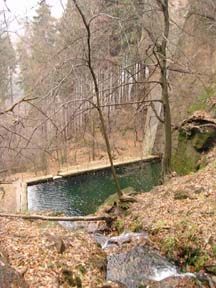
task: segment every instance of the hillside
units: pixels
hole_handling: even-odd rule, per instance
[[[209,163],[206,167],[196,173],[180,177],[175,176],[163,185],[157,187],[148,193],[139,194],[137,198],[138,202],[131,205],[129,209],[119,215],[114,224],[110,235],[115,235],[124,231],[135,231],[144,230],[148,232],[150,246],[157,248],[160,252],[176,262],[183,271],[207,271],[211,280],[216,285],[215,279],[216,271],[216,217],[215,212],[216,186],[216,164],[215,160],[216,149],[213,149],[204,159]],[[106,262],[104,253],[89,234],[80,230],[74,232],[68,231],[56,224],[38,221],[14,220],[7,218],[0,218],[0,225],[1,230],[0,239],[0,245],[1,255],[8,259],[9,264],[23,275],[30,287],[69,287],[73,281],[72,287],[117,287],[111,283],[107,286],[101,284],[106,283],[104,279]],[[65,242],[61,252],[61,241]],[[83,286],[79,286],[80,280]],[[127,243],[122,246],[128,247]],[[177,285],[171,287],[182,287]]]

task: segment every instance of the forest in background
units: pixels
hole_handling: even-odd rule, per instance
[[[106,149],[101,131],[101,125],[97,109],[94,83],[88,63],[87,30],[72,0],[68,1],[60,19],[56,19],[51,16],[51,9],[44,0],[38,5],[34,18],[23,21],[23,32],[13,44],[7,28],[7,13],[2,9],[2,13],[0,48],[2,52],[0,57],[1,79],[1,102],[0,147],[1,151],[0,164],[1,170],[10,172],[48,170],[51,166],[60,169],[65,165],[73,165],[81,161],[106,159]],[[95,1],[80,0],[79,4],[89,24],[91,37],[91,62],[98,85],[98,93],[114,158],[123,155],[128,155],[130,149],[133,155],[141,155],[154,152],[161,153],[161,149],[154,149],[158,130],[165,120],[162,95],[162,75],[166,80],[167,90],[172,91],[173,72],[197,78],[202,76],[192,68],[191,61],[177,45],[188,32],[184,30],[184,23],[194,15],[199,16],[210,31],[214,33],[214,19],[212,15],[216,7],[212,1],[190,1],[170,1],[169,40],[164,37],[165,22],[162,1],[143,1],[133,0],[111,1]],[[161,50],[164,42],[167,46],[165,56]],[[163,63],[165,70],[161,69]]]

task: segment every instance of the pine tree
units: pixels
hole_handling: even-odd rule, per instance
[[[13,79],[12,79],[16,64],[16,60],[15,51],[11,42],[10,38],[8,34],[3,33],[0,37],[0,102],[4,102],[6,100],[10,97],[12,98],[13,97],[12,92],[12,88],[13,82],[12,84]]]

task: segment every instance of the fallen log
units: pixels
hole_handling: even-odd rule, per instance
[[[55,221],[74,221],[72,222],[79,221],[105,221],[108,223],[112,222],[113,218],[107,215],[97,216],[71,216],[73,217],[67,216],[53,216],[35,215],[30,215],[18,214],[0,213],[0,217],[15,218],[19,218],[29,220],[36,220]]]
[[[12,181],[1,181],[0,179],[0,185],[11,184],[15,183]]]

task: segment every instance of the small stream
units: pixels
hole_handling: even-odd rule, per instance
[[[125,284],[128,288],[132,288],[137,287],[143,282],[147,280],[157,281],[161,281],[169,277],[177,276],[177,270],[175,266],[171,264],[164,258],[160,256],[157,252],[152,250],[148,247],[144,245],[140,245],[130,250],[128,253],[121,253],[108,256],[107,275],[107,279],[119,282]]]
[[[67,215],[87,215],[95,212],[100,205],[107,199],[107,197],[116,192],[115,185],[113,181],[110,169],[106,168],[98,171],[94,171],[51,181],[44,183],[33,185],[28,187],[28,209],[32,211],[45,210],[51,210],[59,212],[63,212]],[[122,189],[129,187],[131,187],[136,191],[148,191],[152,189],[152,187],[158,184],[160,177],[160,163],[158,159],[157,161],[147,162],[142,161],[135,163],[117,167],[117,173],[119,177],[120,184]]]
[[[95,234],[94,236],[97,242],[107,254],[107,268],[106,279],[123,284],[128,288],[151,287],[165,288],[186,287],[203,287],[201,286],[196,286],[197,279],[195,274],[189,273],[180,273],[175,265],[169,262],[165,257],[161,256],[157,250],[152,248],[147,244],[148,234],[145,232],[135,233],[130,232],[126,233],[122,233],[121,235],[109,238],[100,234]],[[124,247],[128,245],[129,242],[131,246],[128,251],[125,251]],[[178,286],[180,282],[183,286]],[[184,285],[183,285],[182,281],[184,281]]]

